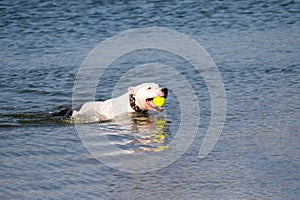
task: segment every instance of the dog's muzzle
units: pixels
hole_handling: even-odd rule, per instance
[[[163,93],[163,97],[166,98],[167,98],[168,94],[168,89],[166,88],[162,88],[161,90]]]

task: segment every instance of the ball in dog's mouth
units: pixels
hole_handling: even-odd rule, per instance
[[[160,112],[164,110],[163,105],[164,107],[165,102],[165,98],[163,97],[153,97],[155,98],[150,98],[146,99],[146,102],[150,107],[151,108],[156,111]]]
[[[166,101],[167,100],[163,97],[159,96],[155,97],[154,97],[152,101],[155,106],[159,107],[163,107]]]

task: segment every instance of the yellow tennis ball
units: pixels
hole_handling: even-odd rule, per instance
[[[158,107],[160,107],[164,106],[164,105],[166,101],[167,100],[163,97],[161,97],[157,96],[159,97],[154,97],[153,100],[153,104]]]

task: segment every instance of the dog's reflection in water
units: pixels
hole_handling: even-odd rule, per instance
[[[124,145],[118,147],[128,150],[133,153],[146,152],[152,152],[164,150],[168,149],[169,147],[168,145],[171,139],[171,134],[169,128],[169,123],[163,116],[159,115],[150,115],[147,113],[131,113],[131,118],[126,120],[122,119],[117,120],[119,125],[122,127],[123,133],[130,135],[130,140]]]

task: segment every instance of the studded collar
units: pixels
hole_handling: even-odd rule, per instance
[[[136,104],[136,100],[133,95],[134,94],[130,94],[129,97],[129,102],[132,109],[137,112],[143,112],[143,110]]]

